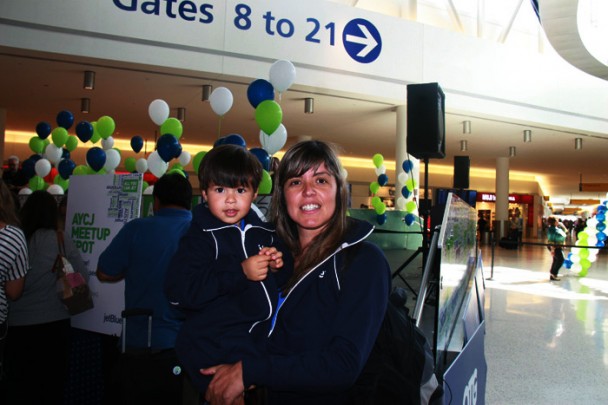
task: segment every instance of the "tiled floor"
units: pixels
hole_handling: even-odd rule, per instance
[[[482,247],[482,255],[486,290],[485,299],[486,332],[485,341],[485,355],[488,367],[485,404],[552,404],[608,404],[608,332],[608,251],[604,250],[592,265],[587,276],[581,278],[562,268],[560,272],[561,281],[548,281],[551,256],[544,246],[525,245],[517,250],[494,249],[494,265],[492,273],[492,250],[486,246]],[[414,261],[404,273],[409,284],[418,290],[420,267]],[[394,269],[405,257],[393,257],[389,252],[389,259]],[[396,277],[395,285],[402,282]]]

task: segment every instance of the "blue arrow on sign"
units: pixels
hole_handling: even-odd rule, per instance
[[[344,46],[347,53],[356,61],[362,63],[370,63],[377,59],[380,54],[382,47],[382,39],[379,32],[372,23],[364,19],[353,19],[347,23],[344,29],[342,37]]]

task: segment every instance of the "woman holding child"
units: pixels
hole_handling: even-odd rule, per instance
[[[382,251],[375,245],[364,240],[373,232],[372,224],[347,217],[348,189],[335,151],[329,144],[318,141],[305,141],[292,146],[281,161],[275,177],[275,187],[270,212],[278,234],[294,258],[293,275],[280,291],[278,308],[265,328],[257,328],[254,332],[265,331],[257,336],[264,354],[245,356],[237,363],[220,365],[204,369],[201,373],[213,376],[205,398],[212,404],[231,404],[240,402],[244,392],[253,386],[266,388],[267,404],[346,404],[349,399],[348,389],[354,383],[363,367],[372,348],[385,312],[390,288],[390,268]]]

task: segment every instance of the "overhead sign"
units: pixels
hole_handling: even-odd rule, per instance
[[[343,32],[343,42],[346,52],[356,61],[362,63],[370,63],[376,60],[380,54],[382,47],[382,41],[380,33],[372,23],[364,19],[353,19],[345,25]]]

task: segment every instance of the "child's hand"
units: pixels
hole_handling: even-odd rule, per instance
[[[269,256],[271,260],[269,264],[271,271],[275,271],[282,267],[284,263],[282,258],[283,254],[274,247],[265,247],[261,249],[259,254],[261,255],[263,254]]]
[[[256,255],[250,257],[246,259],[241,263],[242,265],[243,271],[247,278],[252,281],[261,281],[265,279],[267,275],[269,265],[271,261],[271,256],[260,253]]]

